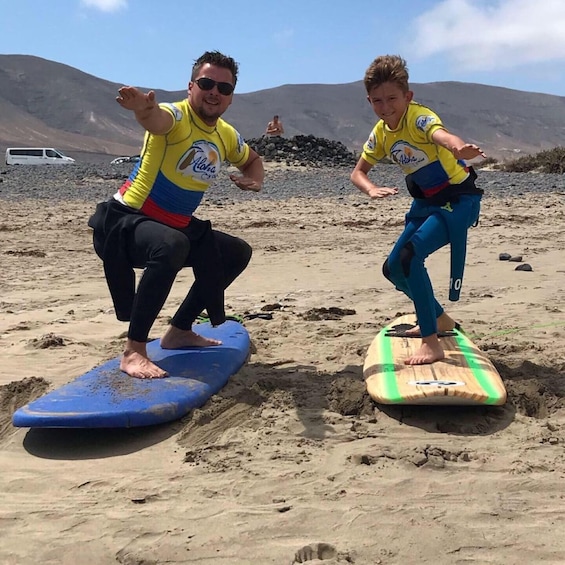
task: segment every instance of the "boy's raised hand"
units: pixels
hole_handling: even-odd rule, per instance
[[[452,152],[455,158],[460,159],[467,160],[472,159],[479,156],[486,157],[485,153],[478,146],[474,144],[465,144],[458,148],[453,146]]]

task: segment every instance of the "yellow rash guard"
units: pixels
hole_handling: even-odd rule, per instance
[[[161,103],[160,107],[171,113],[174,119],[174,123],[170,131],[164,135],[154,135],[146,132],[140,161],[136,164],[129,177],[114,196],[120,202],[143,213],[152,218],[172,227],[184,227],[188,225],[192,215],[200,203],[205,192],[217,176],[223,162],[227,161],[237,167],[242,165],[247,161],[250,149],[236,129],[220,118],[214,127],[207,125],[199,118],[191,107],[188,99],[173,103]]]
[[[411,175],[416,184],[420,187],[425,198],[433,196],[443,189],[450,185],[460,184],[468,177],[469,171],[464,162],[456,159],[450,151],[435,144],[432,140],[432,134],[438,129],[445,129],[439,117],[429,108],[411,101],[397,129],[392,130],[381,120],[376,124],[363,148],[362,158],[373,166],[384,157],[389,157],[402,168],[405,175]]]

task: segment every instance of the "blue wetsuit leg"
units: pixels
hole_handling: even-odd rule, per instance
[[[433,288],[425,264],[425,259],[434,252],[449,243],[449,235],[446,224],[439,214],[432,214],[425,219],[410,239],[409,244],[411,257],[403,258],[409,271],[406,280],[415,307],[418,323],[423,337],[437,333],[437,318],[443,313],[444,309],[435,298]],[[409,264],[405,262],[410,260]]]
[[[437,332],[437,318],[445,311],[435,298],[430,280],[424,264],[426,257],[449,242],[449,235],[444,221],[438,216],[434,215],[434,208],[416,200],[406,216],[405,228],[390,254],[383,270],[385,274],[395,285],[397,289],[405,293],[414,303],[418,322],[423,336],[430,335]]]
[[[449,210],[449,223],[454,230],[457,225],[457,230],[451,234],[449,230],[448,221],[441,216],[448,211],[437,206],[429,206],[421,200],[415,200],[406,217],[405,229],[399,238],[387,260],[383,269],[384,274],[394,283],[397,288],[405,293],[414,303],[419,326],[424,337],[437,332],[437,318],[445,311],[435,298],[431,282],[424,264],[426,257],[452,241],[454,236],[466,239],[466,231],[478,218],[480,207],[480,197],[463,195]],[[464,245],[460,253],[464,253]]]

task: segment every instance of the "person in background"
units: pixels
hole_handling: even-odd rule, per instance
[[[273,120],[268,123],[265,133],[268,136],[282,136],[284,133],[284,128],[282,123],[278,115],[274,115]]]
[[[116,99],[122,108],[133,112],[137,121],[146,131],[140,159],[125,182],[110,200],[99,204],[88,223],[93,229],[94,248],[103,261],[105,275],[118,319],[130,323],[120,366],[122,371],[136,378],[164,378],[168,374],[149,359],[146,348],[149,332],[164,304],[179,271],[184,267],[193,267],[194,282],[172,319],[161,341],[161,347],[171,349],[193,346],[204,347],[219,345],[219,340],[205,338],[192,331],[193,322],[205,308],[213,326],[225,322],[224,291],[246,267],[252,255],[252,248],[241,239],[213,229],[210,222],[199,219],[194,214],[205,192],[218,175],[222,163],[226,160],[242,173],[228,176],[240,190],[260,191],[264,178],[262,159],[245,142],[239,133],[221,117],[231,104],[238,74],[238,64],[231,58],[217,51],[207,51],[195,61],[188,87],[188,98],[174,103],[158,103],[154,91],[144,92],[133,86],[121,86]],[[136,289],[134,268],[142,268],[143,272]]]
[[[438,332],[452,331],[456,324],[436,299],[424,262],[428,256],[449,243],[451,247],[451,277],[449,299],[455,301],[459,299],[464,269],[468,228],[478,221],[482,191],[475,186],[476,173],[463,161],[486,155],[477,145],[467,143],[446,129],[437,114],[428,108],[413,101],[413,92],[409,89],[407,64],[401,57],[386,55],[375,59],[365,73],[364,82],[369,102],[379,119],[363,147],[363,151],[351,175],[351,180],[356,187],[373,199],[389,197],[398,193],[398,187],[378,186],[367,174],[379,160],[388,157],[401,167],[406,176],[407,187],[414,199],[405,219],[405,227],[383,266],[383,275],[414,302],[418,325],[405,333],[422,339],[420,348],[403,362],[410,365],[428,364],[443,359],[445,355],[438,338]]]

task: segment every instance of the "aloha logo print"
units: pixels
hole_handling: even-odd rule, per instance
[[[420,168],[425,163],[429,161],[428,157],[425,152],[410,144],[400,139],[399,141],[395,142],[391,148],[391,159],[402,167],[408,170],[414,171]]]
[[[220,154],[216,145],[206,140],[201,140],[194,143],[183,155],[179,161],[175,170],[184,176],[189,176],[196,180],[208,182],[216,178],[220,168],[221,162]]]

